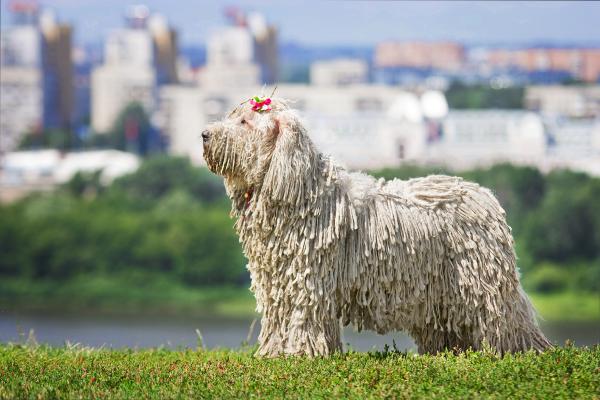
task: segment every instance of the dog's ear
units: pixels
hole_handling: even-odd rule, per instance
[[[298,204],[306,199],[316,187],[318,155],[298,118],[290,112],[282,112],[275,116],[274,127],[272,132],[274,141],[271,161],[263,182],[263,191],[274,200],[283,203]]]

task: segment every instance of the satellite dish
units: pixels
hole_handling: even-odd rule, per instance
[[[421,106],[423,114],[426,118],[433,119],[440,119],[444,117],[448,114],[448,105],[445,97],[443,93],[439,91],[430,90],[424,93],[421,97]]]
[[[418,98],[413,93],[405,92],[397,96],[393,101],[387,112],[389,118],[399,120],[407,120],[411,122],[419,123],[423,120],[423,116]]]

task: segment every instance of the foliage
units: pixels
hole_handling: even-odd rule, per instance
[[[162,151],[164,147],[158,133],[151,124],[148,114],[140,103],[133,102],[127,105],[118,115],[111,129],[107,132],[95,132],[91,135],[82,139],[70,131],[61,129],[51,129],[40,131],[33,131],[25,134],[18,146],[18,150],[29,150],[43,148],[47,148],[63,150],[105,148],[111,148],[144,155]]]
[[[74,149],[79,143],[78,139],[69,131],[60,129],[49,129],[39,132],[29,132],[24,135],[18,145],[18,150],[29,150],[43,148],[52,148],[62,150]]]
[[[545,321],[554,321],[562,323],[575,322],[579,322],[600,321],[600,311],[598,293],[572,290],[567,290],[562,292],[542,294],[533,292],[529,292],[530,298],[539,316]]]
[[[151,150],[153,137],[152,138],[153,130],[148,115],[141,104],[135,102],[126,106],[117,117],[111,130],[106,133],[100,133],[105,136],[106,144],[109,147],[124,151],[129,151],[143,155],[147,154]],[[96,137],[91,140],[98,140]]]
[[[568,287],[569,279],[569,272],[566,270],[556,265],[544,263],[528,274],[526,276],[523,283],[525,287],[529,288],[533,291],[540,293],[552,293],[564,291]]]
[[[486,169],[471,170],[461,174],[466,179],[474,181],[485,187],[491,188],[494,194],[507,212],[507,217],[509,222],[514,229],[520,230],[523,219],[527,214],[538,207],[545,193],[546,185],[545,179],[539,170],[532,167],[518,167],[508,164],[498,164]]]
[[[153,273],[137,270],[130,270],[112,274],[101,274],[97,273],[78,276],[66,281],[46,280],[32,280],[16,277],[4,277],[0,282],[0,305],[3,309],[37,313],[51,310],[74,314],[93,311],[95,315],[150,316],[178,315],[187,318],[210,318],[214,317],[247,318],[256,317],[254,297],[247,287],[243,288],[231,285],[220,285],[200,288],[189,285],[163,273]]]
[[[157,156],[146,159],[136,173],[120,178],[108,187],[102,186],[96,174],[78,174],[63,187],[52,193],[35,195],[15,203],[0,206],[0,280],[12,279],[21,282],[20,291],[12,287],[11,295],[26,298],[27,288],[24,282],[30,282],[32,292],[35,283],[54,285],[54,290],[47,289],[47,297],[58,296],[58,287],[74,287],[78,285],[96,296],[98,304],[104,302],[100,289],[92,290],[82,282],[104,282],[109,278],[135,285],[144,280],[163,281],[193,289],[215,285],[248,286],[249,278],[232,221],[228,216],[229,208],[221,180],[204,168],[193,167],[185,158]],[[505,209],[516,240],[516,248],[526,290],[552,293],[577,292],[582,296],[600,291],[600,207],[595,206],[600,195],[600,179],[565,170],[543,175],[535,168],[497,165],[489,168],[457,173],[492,189]],[[406,165],[399,168],[376,171],[376,176],[410,178],[435,173],[450,173],[442,168]],[[71,295],[83,299],[85,295],[74,290]],[[11,304],[10,299],[0,296],[2,304]],[[122,301],[129,293],[125,290],[122,296],[114,296]],[[99,285],[109,292],[109,284]]]
[[[600,258],[600,207],[596,206],[600,195],[600,179],[590,177],[584,174],[565,171],[554,171],[547,176],[548,190],[539,207],[530,214],[527,219],[527,224],[523,231],[524,240],[528,243],[529,250],[535,259],[562,262],[579,258],[588,260]]]
[[[458,82],[454,82],[445,93],[450,109],[488,109],[492,108],[507,109],[523,109],[524,87],[519,87],[495,88],[485,85],[468,85]]]
[[[149,210],[136,210],[132,207],[115,208],[109,203],[76,199],[63,195],[59,196],[33,198],[21,206],[0,208],[0,218],[2,225],[0,236],[8,238],[6,242],[2,241],[3,253],[8,255],[0,260],[0,275],[17,274],[35,279],[45,278],[66,280],[82,274],[97,273],[115,273],[125,270],[138,270],[148,272],[160,272],[170,276],[174,276],[191,285],[205,285],[217,283],[239,283],[246,280],[242,257],[227,212],[223,208],[205,207],[194,202],[190,199],[186,205],[166,210],[161,202]]]
[[[121,179],[107,189],[102,189],[95,176],[76,175],[62,190],[53,194],[33,196],[21,202],[0,207],[0,248],[4,256],[0,259],[0,276],[19,276],[37,279],[69,280],[84,274],[111,274],[129,270],[151,273],[158,272],[196,287],[219,283],[239,284],[248,280],[243,260],[224,201],[214,203],[223,197],[222,183],[206,170],[192,167],[186,159],[158,157],[148,159],[137,173]],[[90,189],[95,193],[95,197],[89,198]]]
[[[145,161],[136,173],[118,179],[114,184],[116,188],[122,190],[135,199],[140,201],[145,200],[155,201],[175,191],[187,192],[194,199],[199,201],[212,202],[222,199],[225,194],[222,180],[204,168],[196,168],[192,166],[187,158],[179,157],[155,156]]]
[[[582,349],[573,347],[557,348],[541,354],[530,352],[499,357],[489,352],[468,352],[457,355],[448,352],[437,355],[416,356],[395,351],[338,354],[328,358],[286,357],[272,359],[255,358],[250,351],[199,351],[189,350],[173,351],[161,349],[134,351],[96,350],[77,347],[61,348],[38,347],[33,341],[26,345],[0,345],[0,398],[235,398],[435,398],[597,398],[599,394],[600,376],[597,369],[600,362],[600,346]]]
[[[101,170],[91,172],[77,172],[65,185],[66,191],[73,195],[78,197],[89,196],[94,196],[104,191],[105,187],[101,184]]]
[[[0,280],[0,309],[26,313],[32,312],[36,313],[52,311],[73,314],[92,311],[96,314],[102,314],[114,316],[143,315],[160,317],[164,315],[178,315],[186,318],[201,317],[230,317],[250,319],[256,317],[256,300],[250,291],[248,281],[241,286],[229,284],[225,285],[193,286],[163,272],[152,273],[141,270],[129,270],[111,274],[93,273],[83,274],[65,281],[44,279],[31,280],[25,277],[5,276]],[[600,321],[600,310],[597,293],[567,290],[566,291],[542,294],[529,291],[533,304],[541,317],[548,322],[579,322]]]

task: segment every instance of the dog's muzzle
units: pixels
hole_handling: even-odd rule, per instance
[[[206,144],[209,140],[210,136],[210,132],[208,130],[204,130],[201,135],[203,140],[203,143]]]

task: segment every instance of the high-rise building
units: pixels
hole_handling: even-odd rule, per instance
[[[28,132],[41,132],[43,117],[43,83],[42,74],[39,68],[23,66],[0,66],[0,155],[16,148],[24,134]]]
[[[131,103],[141,104],[146,112],[151,112],[155,104],[156,76],[153,68],[149,66],[131,65],[115,65],[107,64],[97,68],[92,72],[91,81],[91,121],[93,130],[97,133],[106,133],[112,129],[120,113]]]
[[[259,66],[261,70],[261,80],[263,84],[272,84],[277,82],[278,78],[278,70],[279,66],[278,53],[277,29],[274,25],[269,25],[263,15],[259,13],[254,12],[247,15],[247,23],[254,40],[254,60]]]
[[[226,15],[232,25],[216,32],[210,36],[207,45],[207,62],[200,77],[200,83],[206,87],[240,87],[276,83],[278,76],[278,57],[277,30],[273,25],[268,25],[263,15],[258,13],[251,13],[247,15],[237,8],[231,7],[226,9]]]
[[[248,30],[242,27],[229,27],[214,34],[209,39],[207,45],[207,62],[200,76],[200,82],[203,87],[225,87],[232,88],[254,86],[260,84],[260,70],[258,65],[254,61],[254,47],[252,35]]]
[[[46,128],[59,128],[70,130],[73,117],[73,72],[71,56],[72,40],[72,28],[68,25],[59,23],[48,10],[41,11],[36,1],[11,1],[8,6],[13,18],[13,24],[0,34],[0,120],[0,152],[6,152],[15,148],[25,133],[35,131],[42,133]]]
[[[157,84],[170,84],[178,82],[177,66],[178,56],[177,32],[169,26],[165,18],[162,15],[156,14],[149,17],[148,28],[152,37],[154,52],[154,61],[157,77]]]
[[[43,65],[45,86],[44,109],[44,127],[59,127],[65,129],[71,129],[74,113],[74,107],[73,64],[71,56],[72,48],[72,29],[70,25],[57,23],[52,13],[43,13],[39,21],[43,39]]]
[[[156,90],[159,85],[177,82],[176,62],[177,52],[176,32],[169,27],[163,16],[157,14],[151,15],[146,6],[134,6],[129,9],[126,18],[126,27],[112,31],[107,38],[104,49],[105,57],[104,64],[94,69],[91,78],[91,105],[92,127],[98,133],[110,131],[120,112],[131,103],[140,103],[148,113],[152,112],[156,102]]]

